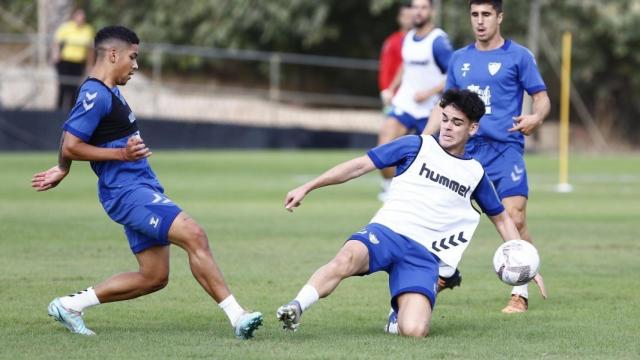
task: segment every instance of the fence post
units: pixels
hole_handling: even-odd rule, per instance
[[[153,96],[152,103],[152,117],[156,117],[159,112],[159,100],[161,87],[162,77],[162,64],[163,50],[162,46],[158,45],[153,48],[152,55],[152,96]]]
[[[270,55],[269,62],[270,69],[269,76],[270,85],[269,92],[269,99],[276,102],[280,100],[281,62],[281,57],[279,53],[273,53]]]

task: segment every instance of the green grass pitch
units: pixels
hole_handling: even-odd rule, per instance
[[[314,270],[330,259],[349,235],[368,222],[378,207],[378,176],[373,173],[344,185],[317,190],[292,215],[282,209],[285,192],[337,163],[360,154],[356,152],[251,152],[178,152],[156,151],[150,161],[170,197],[200,222],[208,233],[213,251],[236,297],[246,306],[264,312],[265,324],[251,341],[236,340],[223,312],[208,298],[190,274],[184,251],[173,247],[169,287],[157,293],[130,301],[89,308],[85,320],[98,336],[90,338],[74,336],[46,315],[46,306],[53,297],[68,294],[94,284],[117,272],[137,269],[121,228],[105,215],[96,197],[96,180],[86,163],[74,163],[71,174],[57,189],[41,194],[30,189],[31,174],[54,165],[56,153],[0,154],[0,358],[74,359],[78,358],[141,359],[177,358],[298,359],[371,358],[490,359],[640,359],[640,158],[637,154],[600,156],[572,156],[570,180],[576,191],[566,194],[554,193],[558,162],[550,155],[527,156],[531,194],[528,212],[530,230],[542,257],[542,271],[551,297],[544,302],[530,285],[530,312],[512,317],[500,313],[510,291],[492,272],[491,257],[499,242],[498,235],[485,217],[461,263],[463,287],[441,293],[435,310],[430,337],[420,340],[404,339],[382,333],[388,309],[387,275],[383,274],[346,280],[334,294],[305,313],[299,332],[284,333],[275,319],[275,308],[292,298]]]

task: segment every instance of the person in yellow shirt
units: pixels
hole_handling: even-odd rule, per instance
[[[73,106],[79,84],[81,79],[79,79],[93,63],[94,55],[92,49],[92,45],[94,34],[92,26],[86,23],[86,15],[83,9],[77,8],[72,12],[70,20],[62,24],[55,32],[51,55],[52,62],[55,64],[58,75],[59,87],[57,102],[57,108],[66,111],[70,110]]]

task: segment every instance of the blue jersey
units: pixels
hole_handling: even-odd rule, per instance
[[[454,52],[449,65],[445,90],[453,88],[467,89],[478,93],[486,106],[486,113],[481,119],[479,129],[475,137],[479,139],[485,138],[494,141],[517,144],[522,150],[524,146],[524,136],[519,132],[511,132],[507,130],[513,126],[513,117],[521,116],[524,91],[531,95],[547,89],[540,74],[532,54],[528,49],[512,41],[507,39],[502,47],[488,51],[480,51],[472,44]]]
[[[117,87],[110,88],[97,79],[90,78],[82,84],[75,104],[63,126],[64,130],[76,136],[86,143],[105,148],[125,148],[129,137],[138,133],[135,116],[128,106],[125,100]],[[120,195],[123,191],[141,185],[147,185],[162,192],[162,188],[150,166],[146,158],[135,161],[91,161],[91,167],[98,177],[98,185],[100,201],[104,203]]]
[[[423,144],[422,137],[415,135],[406,135],[386,144],[384,144],[369,150],[367,154],[377,168],[381,169],[392,166],[396,166],[396,176],[403,174],[413,163],[418,155]],[[494,216],[499,214],[504,211],[504,207],[497,195],[493,185],[485,173],[470,197],[479,205],[483,212],[490,216]],[[471,157],[465,154],[461,159],[469,160]]]

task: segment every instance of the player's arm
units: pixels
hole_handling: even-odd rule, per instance
[[[400,64],[392,81],[388,88],[381,91],[381,96],[382,100],[385,105],[389,105],[394,95],[401,84],[401,82],[404,72],[404,64]]]
[[[291,190],[286,196],[284,204],[286,210],[292,212],[294,207],[298,207],[305,196],[310,192],[318,188],[330,185],[339,184],[361,176],[376,169],[374,163],[368,156],[364,155],[337,165],[316,178],[295,189]]]
[[[528,136],[534,133],[540,127],[550,111],[550,100],[546,91],[541,91],[532,95],[532,114],[518,116],[513,118],[514,122],[514,126],[508,130],[511,132],[519,131]]]
[[[442,93],[445,87],[446,81],[443,81],[431,88],[419,91],[414,94],[414,101],[419,102],[417,103],[425,101],[431,97],[436,95]]]
[[[503,212],[493,216],[488,216],[494,225],[497,231],[500,235],[504,241],[520,239],[519,233],[515,224],[508,214],[506,210],[501,211]]]
[[[73,160],[104,161],[112,160],[129,161],[135,161],[149,156],[152,154],[139,136],[133,136],[129,138],[125,148],[102,148],[93,146],[86,143],[74,135],[64,130],[60,142],[60,150],[57,165],[45,171],[34,174],[32,181],[32,187],[37,191],[45,191],[55,187],[68,175]]]
[[[139,136],[132,136],[128,139],[126,147],[122,148],[104,148],[91,145],[85,142],[77,136],[65,131],[64,134],[64,141],[61,150],[62,156],[71,160],[94,161],[110,161],[114,160],[125,161],[135,161],[150,156],[152,153]]]

